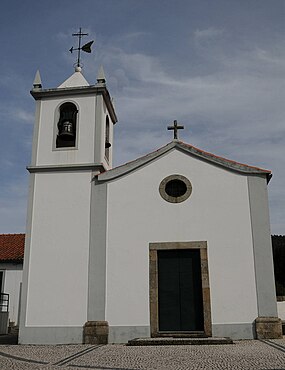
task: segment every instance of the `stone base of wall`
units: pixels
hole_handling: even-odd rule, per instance
[[[256,335],[257,339],[278,339],[282,338],[282,320],[277,317],[259,317],[255,320],[256,330]]]
[[[109,326],[107,321],[90,321],[86,322],[83,328],[83,343],[86,344],[108,344]]]

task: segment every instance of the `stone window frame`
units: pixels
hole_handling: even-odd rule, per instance
[[[203,336],[212,337],[211,305],[210,300],[210,294],[209,273],[208,264],[207,241],[194,241],[190,242],[171,242],[149,243],[149,289],[150,311],[150,325],[151,337],[171,336],[174,337],[186,337],[197,336],[197,334],[201,334]],[[204,329],[201,333],[193,332],[159,332],[158,293],[158,250],[176,250],[178,249],[182,250],[189,249],[194,249],[199,250],[200,254],[202,291],[203,309],[204,325]]]
[[[166,177],[162,180],[159,186],[159,192],[162,198],[168,202],[173,203],[180,203],[184,201],[189,198],[192,192],[192,185],[189,179],[182,175],[178,174],[174,174]],[[179,180],[183,182],[186,186],[186,191],[183,195],[176,197],[171,196],[166,193],[165,189],[168,182],[169,182],[174,180]]]

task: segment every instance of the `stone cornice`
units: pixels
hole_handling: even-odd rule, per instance
[[[99,173],[105,170],[102,164],[98,163],[91,163],[89,164],[80,164],[64,165],[66,164],[58,165],[50,165],[30,166],[26,166],[27,170],[31,173],[50,172],[56,172],[61,171],[59,172],[66,171],[98,171],[98,174]]]
[[[101,94],[103,97],[111,116],[112,121],[114,124],[117,122],[117,118],[113,104],[108,90],[105,83],[97,83],[99,84],[89,86],[75,87],[61,88],[43,89],[35,88],[30,91],[31,95],[33,96],[35,100],[39,100],[47,98],[64,97],[76,96],[85,95],[97,95]]]

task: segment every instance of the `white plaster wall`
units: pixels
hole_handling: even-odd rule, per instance
[[[88,266],[89,238],[91,172],[74,173],[64,172],[54,172],[35,174],[34,199],[32,221],[32,227],[28,274],[27,308],[25,321],[27,326],[81,326],[86,322],[87,312]]]
[[[281,320],[285,321],[285,301],[279,301],[281,302],[277,302],[277,306],[278,316]]]
[[[251,323],[258,316],[257,309],[252,242],[248,195],[247,177],[233,173],[194,158],[177,151],[172,152],[130,175],[108,184],[107,262],[107,279],[106,318],[111,326],[149,325],[149,242],[190,241],[206,240],[208,244],[209,274],[210,278],[212,320],[213,324],[226,323]],[[185,202],[178,204],[168,203],[160,197],[158,189],[161,180],[172,174],[180,174],[185,176],[191,181],[193,188],[191,197]]]
[[[36,163],[37,165],[66,164],[71,164],[94,163],[95,112],[96,98],[97,97],[84,95],[83,97],[75,97],[60,99],[43,99],[41,103],[39,127],[39,135],[37,145],[37,156]],[[79,111],[77,116],[78,134],[77,141],[78,145],[78,149],[63,149],[52,150],[55,148],[55,144],[57,125],[59,116],[56,116],[59,106],[67,101],[72,102],[79,107]]]
[[[0,265],[0,270],[4,272],[4,282],[3,293],[9,293],[9,320],[15,322],[16,326],[18,323],[19,304],[20,294],[20,285],[22,281],[22,276],[23,264],[5,264],[6,266]]]

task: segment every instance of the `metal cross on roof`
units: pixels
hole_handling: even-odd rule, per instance
[[[91,53],[91,45],[92,45],[94,41],[91,41],[81,47],[81,40],[83,36],[87,36],[89,34],[87,33],[83,33],[81,28],[80,26],[79,31],[80,32],[72,34],[72,36],[77,36],[78,38],[78,48],[73,48],[73,47],[69,50],[71,53],[76,50],[78,51],[77,63],[77,67],[80,67],[80,52],[81,50],[88,53]]]
[[[168,126],[167,129],[169,130],[173,130],[174,132],[174,139],[178,139],[178,130],[180,129],[184,129],[184,126],[180,125],[178,125],[177,120],[174,120],[174,122],[173,126]]]

